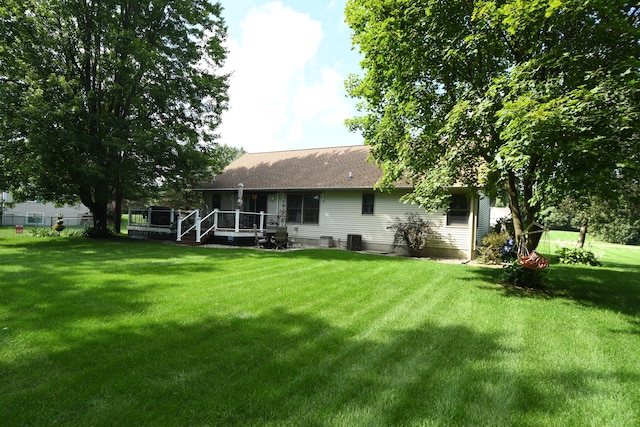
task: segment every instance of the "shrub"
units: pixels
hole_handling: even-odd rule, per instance
[[[594,266],[601,266],[601,263],[597,259],[596,255],[591,251],[585,249],[571,248],[563,247],[556,251],[560,263],[565,264],[584,264]]]
[[[620,244],[640,244],[640,202],[638,202],[638,195],[632,196],[628,197],[613,197],[609,199],[600,200],[592,206],[589,215],[589,227],[594,237],[608,242]],[[636,193],[640,190],[635,190]]]
[[[514,260],[504,268],[502,277],[504,283],[509,285],[527,288],[538,289],[543,289],[547,287],[548,282],[547,269],[535,270],[525,268],[519,264],[517,260]]]
[[[34,237],[55,237],[59,236],[59,233],[55,230],[50,228],[40,227],[35,227],[30,230],[30,235]]]
[[[506,232],[495,232],[495,231],[486,234],[482,239],[479,249],[480,254],[478,261],[487,264],[498,264],[511,258],[515,253],[511,252],[511,254],[507,253],[502,253],[506,251],[500,251],[505,247],[505,243],[511,238]]]
[[[84,237],[97,239],[104,238],[109,238],[114,237],[113,231],[109,228],[105,233],[104,231],[100,231],[93,227],[88,227],[84,229],[82,233]]]
[[[395,230],[393,245],[394,248],[406,243],[410,256],[417,257],[421,255],[421,251],[426,245],[427,241],[430,236],[434,236],[435,233],[431,224],[415,213],[407,213],[405,222],[399,218],[396,218],[395,223],[387,228]]]

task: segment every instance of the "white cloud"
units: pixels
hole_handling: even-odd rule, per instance
[[[343,76],[330,64],[323,64],[317,53],[324,38],[321,23],[310,16],[296,11],[276,1],[250,11],[240,25],[241,33],[238,39],[229,38],[228,43],[229,54],[225,68],[225,72],[232,72],[229,92],[231,109],[223,115],[223,122],[220,128],[221,142],[251,151],[267,151],[320,145],[313,142],[311,132],[305,130],[318,121],[327,126],[340,126],[343,131],[343,120],[351,114],[351,106],[344,97]]]

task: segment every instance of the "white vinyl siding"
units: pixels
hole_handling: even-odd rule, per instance
[[[419,214],[433,224],[440,236],[437,242],[431,242],[429,246],[433,248],[449,249],[461,252],[468,256],[471,245],[471,234],[468,226],[462,226],[450,227],[446,226],[446,215],[442,213],[429,214],[423,209],[415,205],[402,203],[398,200],[403,194],[399,192],[375,194],[375,209],[374,214],[362,214],[362,192],[348,191],[327,191],[322,193],[320,204],[320,218],[318,224],[309,225],[301,224],[299,228],[298,236],[303,239],[317,239],[321,236],[331,236],[336,245],[346,247],[347,235],[352,234],[361,235],[364,249],[389,250],[393,244],[394,230],[387,228],[396,222],[396,218],[405,219],[407,213],[414,212]]]
[[[471,258],[478,240],[488,231],[489,198],[481,198],[479,204],[475,199],[471,201],[467,224],[458,224],[450,226],[446,225],[447,216],[444,212],[428,213],[421,207],[400,201],[401,196],[406,193],[399,191],[389,193],[375,192],[373,213],[363,213],[363,194],[372,194],[371,190],[334,190],[309,192],[319,194],[319,212],[318,223],[297,223],[289,221],[286,225],[298,227],[297,239],[302,242],[307,241],[312,244],[317,243],[322,236],[332,237],[335,245],[342,248],[347,247],[347,236],[353,234],[362,236],[363,250],[391,251],[394,238],[394,230],[388,228],[399,218],[404,221],[407,213],[416,213],[431,223],[439,234],[438,238],[428,243],[428,248],[441,251],[443,257]],[[287,193],[283,192],[268,193],[265,226],[277,224],[279,219],[284,216],[287,209]],[[222,195],[223,206],[235,201],[235,194]],[[474,215],[476,211],[479,216],[477,226],[474,222]]]

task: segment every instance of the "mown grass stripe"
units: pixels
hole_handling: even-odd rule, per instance
[[[125,240],[99,242],[76,239],[42,240],[0,233],[0,410],[7,425],[166,425],[586,425],[636,425],[640,414],[640,366],[635,349],[640,348],[639,259],[628,265],[625,257],[615,258],[616,248],[608,248],[602,269],[554,265],[550,268],[553,296],[511,291],[497,284],[499,270],[331,250],[271,252],[242,249],[189,248]]]

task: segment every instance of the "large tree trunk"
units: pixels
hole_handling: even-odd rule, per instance
[[[531,251],[536,249],[541,239],[543,228],[536,223],[534,219],[537,215],[539,210],[538,206],[525,204],[526,215],[523,215],[520,204],[519,192],[517,180],[513,173],[509,171],[507,180],[505,184],[509,200],[509,205],[513,221],[515,233],[515,239],[518,245],[526,244],[526,250]],[[527,199],[527,193],[524,198]]]
[[[586,237],[588,226],[588,216],[585,214],[583,214],[578,240],[575,247],[578,249],[583,249]]]
[[[114,232],[116,235],[121,233],[121,226],[122,208],[122,204],[121,199],[117,199],[115,202],[114,217]]]
[[[114,223],[114,231],[116,235],[121,234],[121,228],[122,206],[123,194],[120,183],[118,183],[118,187],[116,188],[115,195]]]
[[[107,224],[107,215],[108,197],[99,197],[99,191],[94,191],[86,188],[80,191],[80,198],[83,204],[89,208],[93,217],[94,236],[99,237],[105,237],[109,235]],[[93,193],[96,197],[91,197]]]
[[[533,191],[536,183],[535,174],[536,169],[541,157],[539,154],[531,154],[530,157],[528,166],[523,178],[523,187],[522,189],[526,212],[526,217],[527,225],[525,230],[526,236],[526,242],[528,251],[531,252],[537,248],[542,236],[543,228],[536,222],[540,210],[539,203],[533,203]]]
[[[95,208],[92,212],[93,216],[94,227],[97,237],[103,237],[109,235],[107,220],[107,210],[108,204],[106,201],[94,203]]]
[[[508,179],[505,183],[505,188],[507,192],[509,201],[509,206],[512,216],[515,234],[515,240],[518,245],[524,242],[525,236],[524,231],[525,229],[520,208],[517,186],[516,185],[516,179],[513,173],[509,172],[508,175]]]

